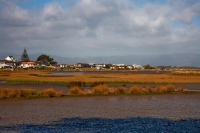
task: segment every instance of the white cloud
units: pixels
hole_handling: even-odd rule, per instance
[[[83,56],[114,55],[118,53],[123,54],[150,54],[176,52],[183,52],[190,50],[189,52],[196,52],[200,50],[200,47],[196,44],[199,42],[200,28],[193,23],[193,17],[200,17],[200,3],[193,1],[188,2],[187,0],[183,1],[181,0],[173,1],[169,0],[168,3],[160,5],[155,3],[148,3],[142,7],[138,7],[132,2],[128,0],[81,0],[69,7],[63,6],[55,2],[46,4],[43,9],[31,10],[20,8],[15,2],[0,1],[0,14],[0,36],[1,42],[0,47],[0,51],[6,50],[14,46],[18,51],[22,51],[23,47],[26,47],[30,51],[37,51],[40,53],[50,52],[50,54],[69,56],[75,56],[80,55],[80,49]],[[184,25],[178,28],[175,28],[170,25],[175,22],[183,23]],[[187,49],[190,45],[191,49]],[[88,52],[92,50],[92,54]]]

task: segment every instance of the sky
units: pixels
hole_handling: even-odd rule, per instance
[[[11,52],[21,54],[26,47],[28,54],[40,53],[50,55],[55,55],[65,57],[88,57],[109,56],[132,55],[154,55],[176,53],[199,53],[200,49],[200,0],[0,0],[0,52]]]

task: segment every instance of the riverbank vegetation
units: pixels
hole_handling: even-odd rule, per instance
[[[2,72],[0,75],[0,80],[2,80],[6,82],[6,83],[21,84],[66,84],[69,86],[93,86],[92,84],[98,83],[101,82],[108,84],[174,84],[193,83],[200,83],[200,77],[198,74],[186,75],[176,74],[172,73],[162,74],[140,74],[128,72],[121,72],[111,73],[107,72],[89,73],[69,75],[67,74],[53,74],[52,75],[50,71],[30,71],[23,70],[19,71],[15,71],[6,73],[7,72]]]
[[[48,97],[54,97],[73,96],[96,96],[101,95],[105,96],[112,95],[140,95],[159,94],[167,94],[172,93],[170,94],[187,93],[196,93],[188,90],[188,89],[181,87],[174,88],[176,87],[172,85],[168,85],[158,86],[155,88],[148,86],[145,87],[136,85],[129,87],[119,86],[113,87],[109,87],[109,86],[105,84],[102,84],[89,88],[83,88],[76,86],[70,87],[70,88],[66,94],[65,95],[62,91],[58,91],[53,88],[47,88],[43,90],[31,89],[10,89],[8,88],[4,89],[0,89],[0,99],[4,99],[23,98],[29,98]]]
[[[20,98],[30,98],[45,97],[61,97],[63,96],[63,92],[61,91],[56,91],[56,90],[52,88],[48,88],[41,91],[34,89],[14,89],[7,88],[3,89],[0,89],[0,99],[5,99]]]

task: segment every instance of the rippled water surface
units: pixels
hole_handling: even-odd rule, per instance
[[[184,119],[191,118],[200,119],[200,94],[174,94],[170,95],[159,95],[137,96],[108,96],[86,97],[76,97],[58,98],[40,99],[18,100],[0,100],[0,125],[23,124],[40,124],[59,120],[63,118],[72,118],[76,117],[87,118],[120,118],[143,117],[159,118],[176,119]]]

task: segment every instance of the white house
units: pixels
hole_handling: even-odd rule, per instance
[[[17,60],[12,56],[8,56],[4,59],[8,61],[12,61],[15,62]]]
[[[134,69],[143,69],[143,66],[135,64],[132,65]]]
[[[34,62],[22,62],[20,66],[20,67],[25,68],[36,68],[36,63]]]

